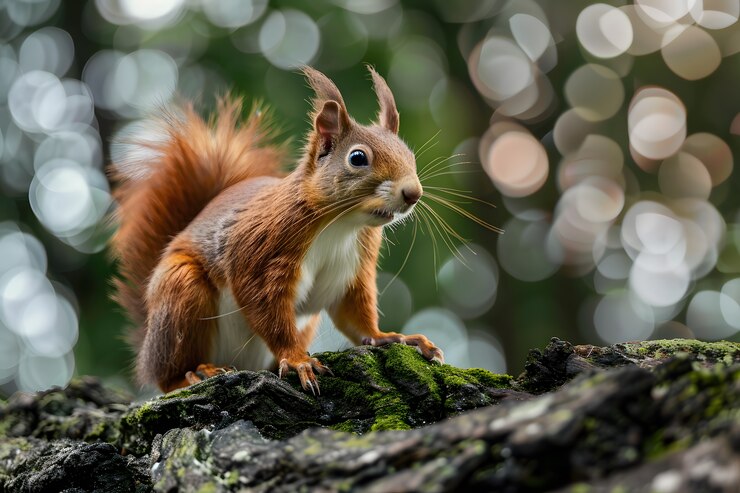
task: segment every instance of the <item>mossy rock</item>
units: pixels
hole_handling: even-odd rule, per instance
[[[710,342],[683,339],[659,340],[626,343],[603,347],[588,345],[575,345],[557,338],[553,338],[544,350],[536,349],[531,350],[527,358],[524,371],[515,381],[515,387],[533,393],[550,392],[584,372],[632,366],[651,369],[676,356],[683,356],[708,368],[718,365],[731,365],[740,361],[740,343],[724,341]]]
[[[296,376],[291,374],[285,381],[270,372],[235,372],[209,379],[183,390],[176,391],[131,409],[122,417],[123,446],[135,453],[145,453],[154,436],[170,429],[188,427],[197,429],[209,426],[225,426],[239,419],[250,420],[265,437],[273,439],[288,438],[307,428],[320,426],[358,433],[395,429],[409,429],[448,418],[466,410],[493,404],[507,398],[522,398],[526,396],[510,389],[513,379],[507,375],[496,375],[481,369],[464,370],[428,362],[411,347],[395,344],[377,348],[362,345],[341,352],[316,354],[318,358],[332,369],[333,375],[320,376],[320,395],[314,395],[301,389]]]
[[[129,397],[110,391],[91,378],[77,379],[67,388],[32,394],[17,394],[0,404],[0,491],[181,491],[398,491],[546,491],[572,487],[579,491],[654,491],[645,474],[670,473],[704,489],[685,488],[679,491],[732,491],[727,479],[740,475],[740,344],[676,340],[620,344],[608,347],[576,346],[554,338],[544,350],[531,351],[524,372],[516,379],[478,369],[461,369],[426,361],[412,348],[396,344],[378,348],[362,346],[340,352],[317,355],[335,374],[320,376],[321,396],[305,392],[294,375],[282,380],[270,372],[233,372],[142,403],[128,404]],[[691,463],[697,457],[722,469],[722,474],[710,474]]]

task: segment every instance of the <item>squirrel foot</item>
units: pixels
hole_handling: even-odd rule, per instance
[[[379,337],[363,337],[362,343],[367,345],[380,346],[394,342],[416,347],[417,351],[430,361],[435,361],[444,365],[444,355],[442,350],[434,345],[426,336],[420,334],[406,335],[390,332],[388,333],[381,333]]]
[[[313,370],[320,374],[333,374],[329,368],[321,363],[318,359],[305,356],[302,358],[284,358],[280,360],[278,374],[280,379],[292,369],[296,371],[302,386],[304,390],[311,390],[312,394],[316,395],[320,395],[320,390],[317,378]]]
[[[191,385],[202,381],[208,378],[218,375],[238,371],[234,366],[226,367],[219,367],[209,363],[198,365],[195,371],[188,371],[185,376],[186,381]]]

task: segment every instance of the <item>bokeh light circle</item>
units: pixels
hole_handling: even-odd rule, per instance
[[[43,273],[29,266],[20,266],[4,273],[0,278],[0,319],[5,327],[19,335],[23,336],[26,329],[24,321],[24,314],[30,302],[40,296],[54,296],[53,286]]]
[[[39,70],[51,73],[61,78],[69,70],[74,57],[74,46],[72,38],[67,32],[55,27],[45,27],[30,34],[23,42],[19,50],[19,64],[24,72]]]
[[[143,49],[129,54],[122,57],[116,65],[114,74],[107,82],[113,85],[108,91],[118,93],[125,104],[137,110],[145,112],[170,100],[177,86],[178,74],[178,68],[176,63],[169,54],[159,50]]]
[[[0,257],[0,273],[6,272],[16,267],[22,266],[26,266],[43,273],[47,271],[47,257],[45,249],[43,245],[36,237],[24,232],[20,231],[14,223],[10,222],[2,222],[0,225]]]
[[[632,26],[628,16],[619,9],[607,4],[598,3],[589,5],[581,11],[576,22],[576,32],[581,45],[594,56],[601,58],[613,58],[622,54],[631,46],[633,38]]]
[[[535,79],[535,73],[531,61],[524,51],[516,44],[507,38],[493,36],[486,39],[480,46],[477,61],[471,68],[471,75],[479,90],[487,97],[496,101],[503,101],[519,93],[534,83]],[[477,57],[471,57],[474,62]]]
[[[440,289],[447,306],[463,319],[473,318],[481,315],[489,310],[493,305],[496,299],[498,280],[498,269],[494,260],[488,252],[478,245],[469,244],[460,249],[459,256],[453,256],[441,265],[437,276]]]
[[[468,335],[464,324],[458,316],[449,310],[435,307],[431,307],[420,311],[413,315],[403,327],[403,334],[422,334],[429,338],[434,344],[443,349],[445,356],[445,362],[454,366],[469,367],[468,352]]]
[[[52,159],[38,170],[29,190],[29,199],[32,209],[43,225],[56,234],[62,236],[74,234],[93,226],[100,221],[108,209],[110,198],[106,181],[99,170],[92,168],[83,168],[73,161],[66,159]]]
[[[706,168],[711,178],[712,186],[716,186],[725,181],[731,174],[733,170],[733,154],[728,144],[720,138],[712,134],[703,132],[690,135],[685,140],[681,150],[699,159]]]
[[[692,197],[703,199],[708,199],[711,192],[712,184],[711,176],[702,162],[692,155],[684,152],[679,152],[664,161],[660,166],[658,177],[660,189],[666,196],[675,198]]]
[[[717,340],[727,338],[738,332],[738,327],[729,324],[724,315],[738,313],[733,304],[737,304],[734,298],[725,293],[709,290],[704,290],[695,294],[688,306],[686,314],[686,324],[695,334],[698,338],[708,340]]]
[[[532,15],[521,13],[517,13],[509,18],[509,24],[513,37],[522,49],[533,62],[538,62],[550,50],[554,51],[554,42],[548,26],[538,18]],[[554,58],[545,61],[545,66],[541,67],[545,71],[554,66],[557,60],[556,55],[553,55]]]
[[[493,142],[487,156],[485,169],[495,185],[503,194],[514,197],[520,197],[532,194],[544,184],[548,176],[549,168],[547,155],[541,143],[532,136],[527,133],[512,131],[502,135]]]
[[[628,116],[629,145],[639,154],[649,159],[663,159],[670,156],[680,149],[686,136],[686,111],[681,101],[672,93],[666,89],[655,87],[639,89],[631,101]]]
[[[202,9],[207,18],[214,24],[224,28],[237,28],[251,23],[258,19],[267,10],[268,0],[220,0],[216,1],[206,1],[202,2]]]
[[[649,254],[640,253],[633,264],[629,276],[630,288],[641,300],[650,305],[658,307],[667,307],[678,303],[687,293],[691,279],[690,271],[683,262],[670,269],[661,269],[655,270],[655,263]]]
[[[719,47],[716,42],[706,31],[694,26],[689,26],[669,42],[665,43],[661,50],[663,58],[667,66],[677,75],[688,80],[697,80],[708,76],[719,67],[722,57]]]
[[[562,155],[566,155],[577,150],[588,136],[597,133],[597,123],[585,120],[576,110],[571,108],[561,114],[556,121],[553,131],[553,138],[556,148]]]
[[[73,353],[70,352],[60,357],[49,357],[31,354],[25,355],[21,358],[16,379],[17,384],[20,389],[26,391],[38,391],[45,390],[53,386],[65,387],[73,375],[75,366]]]
[[[413,296],[410,289],[402,279],[394,274],[386,272],[379,272],[377,278],[378,294],[379,322],[380,326],[386,330],[396,330],[404,324],[411,315],[413,308]]]
[[[640,12],[656,22],[663,24],[673,23],[677,21],[688,14],[692,5],[698,0],[635,0],[634,4]]]
[[[544,220],[527,221],[515,218],[508,221],[504,227],[505,233],[497,240],[497,254],[502,268],[511,276],[522,281],[533,282],[539,281],[547,278],[554,274],[560,266],[559,262],[554,261],[547,253],[546,246],[550,225]]]
[[[693,5],[690,10],[691,15],[697,24],[707,29],[711,29],[716,30],[728,28],[737,22],[740,15],[740,0],[694,0]]]
[[[623,172],[624,158],[621,148],[614,140],[606,136],[593,134],[586,137],[580,147],[574,152],[567,154],[560,163],[557,176],[559,190],[565,190],[588,178],[596,176],[604,178],[623,187],[625,183]]]
[[[654,316],[651,309],[646,305],[637,300],[631,298],[627,292],[616,292],[605,296],[598,302],[593,316],[594,326],[599,337],[607,343],[612,344],[636,340],[644,340],[648,338],[654,329]]]
[[[738,330],[740,330],[740,278],[736,278],[728,281],[722,286],[721,294],[725,296],[720,296],[720,306],[723,317],[728,324]]]
[[[259,45],[264,55],[274,66],[284,69],[293,69],[309,64],[317,54],[320,43],[320,31],[315,21],[309,16],[301,11],[290,9],[271,12],[264,22],[259,34]]]
[[[155,1],[141,0],[95,0],[95,4],[101,16],[111,23],[120,25],[135,24],[143,25],[152,29],[172,24],[180,16],[185,0],[159,0]]]
[[[602,223],[614,220],[621,212],[625,203],[625,198],[623,188],[611,180],[595,176],[584,179],[565,193],[574,195],[573,201],[580,217],[592,223]]]
[[[664,35],[667,30],[666,25],[657,22],[653,19],[646,15],[635,5],[625,5],[618,8],[628,16],[633,29],[633,41],[627,52],[632,55],[644,55],[658,51],[663,45]]]
[[[622,105],[624,98],[624,89],[620,78],[612,69],[596,64],[587,64],[574,71],[567,80],[564,88],[566,100],[581,117],[588,121],[601,121],[612,117],[618,112]]]
[[[411,107],[421,108],[428,105],[431,94],[436,85],[446,79],[445,68],[446,60],[436,45],[428,40],[419,37],[410,39],[397,48],[392,56],[388,74],[388,83],[393,87],[396,97],[403,100]]]

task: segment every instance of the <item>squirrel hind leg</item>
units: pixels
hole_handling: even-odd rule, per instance
[[[137,356],[137,378],[144,383],[156,383],[164,392],[187,386],[191,383],[186,376],[188,371],[197,369],[208,357],[216,327],[214,320],[208,318],[215,314],[217,291],[210,281],[198,256],[185,253],[182,247],[174,253],[165,254],[152,275],[147,291],[147,316],[144,340]]]

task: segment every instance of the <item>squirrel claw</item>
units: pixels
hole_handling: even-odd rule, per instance
[[[185,376],[185,380],[191,385],[217,375],[229,373],[237,371],[236,367],[232,366],[226,367],[218,367],[210,363],[198,365],[195,371],[188,371]]]
[[[329,368],[321,363],[317,358],[306,358],[306,360],[295,363],[290,362],[285,358],[280,361],[279,365],[278,374],[279,378],[283,378],[291,369],[295,370],[301,383],[302,388],[307,391],[310,390],[313,396],[320,395],[320,388],[315,372],[319,374],[324,374],[328,373],[333,376],[333,374]]]
[[[397,333],[382,333],[381,337],[362,337],[362,343],[367,345],[378,346],[384,345],[390,343],[398,343],[411,346],[415,346],[417,350],[425,359],[439,363],[444,365],[444,355],[442,350],[434,345],[426,336],[419,334],[405,336]]]

